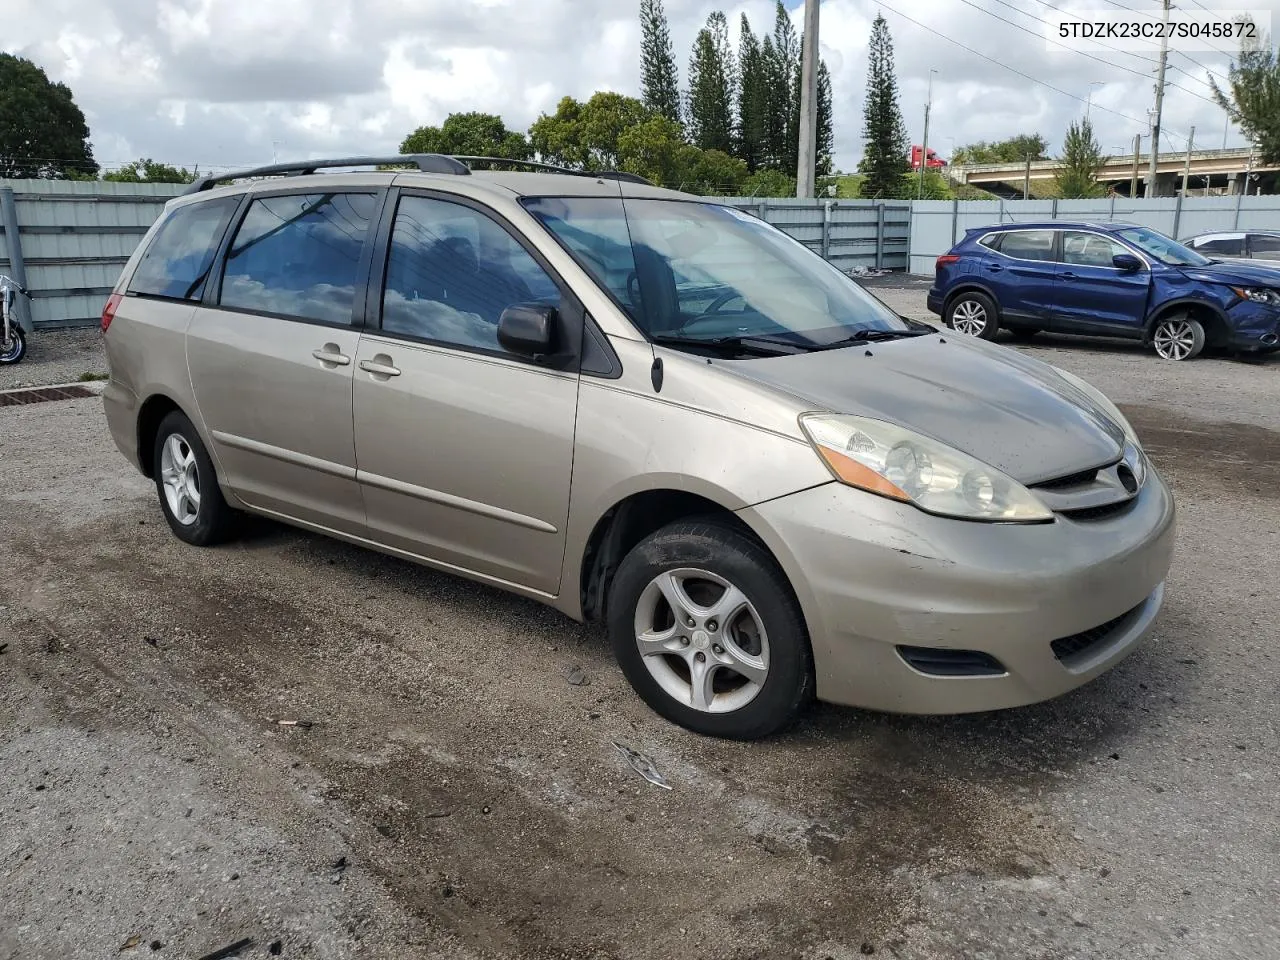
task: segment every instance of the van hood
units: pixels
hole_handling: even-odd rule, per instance
[[[950,334],[925,336],[802,354],[718,363],[722,369],[800,398],[812,409],[885,420],[933,438],[989,464],[1024,484],[1033,484],[1109,464],[1121,457],[1125,441],[1123,429],[1049,365],[1008,348]]]

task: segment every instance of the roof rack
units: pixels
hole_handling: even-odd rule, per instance
[[[481,156],[430,154],[408,154],[389,157],[356,157],[321,160],[312,160],[275,164],[203,177],[194,181],[184,193],[191,194],[207,191],[222,182],[259,177],[309,175],[324,169],[377,166],[416,166],[419,172],[428,173],[467,176],[472,172],[467,163],[484,163],[518,167],[561,174],[652,185],[651,181],[638,175],[621,171],[585,171],[534,161]]]
[[[453,158],[439,154],[409,154],[389,157],[356,157],[322,160],[311,160],[269,165],[205,177],[197,180],[187,189],[186,194],[202,192],[213,188],[216,184],[231,180],[270,176],[308,175],[322,169],[354,167],[402,165],[415,165],[420,172],[459,175],[470,175],[470,169],[464,164]]]
[[[653,185],[651,181],[639,175],[628,172],[614,170],[596,171],[585,171],[537,161],[519,160],[497,157],[462,155],[451,155],[451,158],[466,163],[484,162],[499,165],[528,168],[535,171],[546,171],[560,174]]]

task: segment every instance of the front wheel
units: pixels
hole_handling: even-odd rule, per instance
[[[993,300],[985,294],[975,291],[969,291],[960,294],[948,304],[946,315],[946,323],[958,333],[991,341],[998,331],[999,325],[996,306]]]
[[[713,522],[680,522],[665,527],[639,543],[621,562],[611,589],[607,615],[610,640],[622,670],[640,697],[660,715],[696,733],[745,740],[764,738],[794,720],[813,694],[813,668],[808,636],[799,606],[780,568],[760,545],[735,529]]]
[[[1152,341],[1158,355],[1165,359],[1180,361],[1193,359],[1201,353],[1206,343],[1206,332],[1199,321],[1185,314],[1178,314],[1159,320],[1153,332]]]
[[[2,333],[0,333],[0,364],[7,365],[19,363],[26,355],[26,340],[24,331],[18,325],[12,325],[10,329],[10,335],[8,341],[2,340]]]

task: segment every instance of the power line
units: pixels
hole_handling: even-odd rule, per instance
[[[1139,70],[1094,56],[1048,38],[1043,38],[1040,33],[999,15],[992,11],[982,7],[970,0],[960,0],[960,2],[1028,34],[1045,39],[1051,44],[1112,68],[1120,69],[1135,75],[1147,78],[1148,74],[1144,71]],[[1216,102],[1211,99],[1172,82],[1166,80],[1165,85],[1180,90],[1205,102],[1217,106]]]
[[[933,28],[893,8],[881,0],[879,6],[888,10],[903,19],[982,59],[1001,67],[1035,84],[1082,103],[1086,102],[1085,99],[1035,77],[972,48]],[[1145,127],[1148,121],[1098,104],[1094,108],[1130,121]]]

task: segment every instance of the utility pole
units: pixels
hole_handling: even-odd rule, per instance
[[[924,128],[922,144],[920,173],[918,193],[918,199],[923,199],[925,176],[928,166],[928,138],[932,91],[932,79],[937,70],[929,69],[928,90],[924,118]]]
[[[1158,195],[1157,175],[1160,131],[1168,54],[1168,23],[1171,5],[1171,0],[1163,0],[1161,44],[1155,92],[1155,102],[1151,138],[1151,151],[1149,168],[1147,196],[1152,197]]]
[[[1183,176],[1182,193],[1184,197],[1188,195],[1189,187],[1189,181],[1191,162],[1195,133],[1195,127],[1191,125],[1188,141]]]
[[[805,0],[805,12],[802,57],[797,182],[797,198],[813,198],[815,191],[815,177],[817,121],[817,95],[819,32],[819,0]]]
[[[1140,160],[1141,134],[1134,135],[1133,156],[1133,161],[1130,188],[1130,199],[1137,199],[1138,181]]]
[[[1028,153],[1026,156],[1024,171],[1023,198],[1025,200],[1029,199],[1030,178],[1032,158],[1032,154]]]

